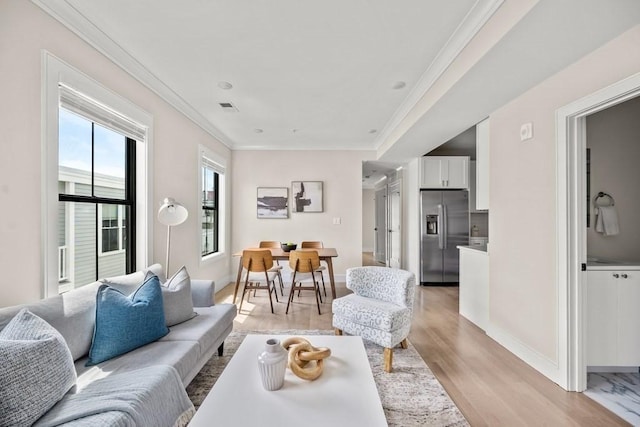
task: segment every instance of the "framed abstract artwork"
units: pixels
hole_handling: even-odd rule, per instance
[[[272,219],[284,219],[288,218],[288,188],[284,187],[257,187],[257,218]]]
[[[292,181],[292,208],[293,212],[303,213],[314,212],[323,212],[323,181]]]

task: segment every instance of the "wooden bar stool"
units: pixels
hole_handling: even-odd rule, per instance
[[[240,303],[239,311],[241,311],[245,293],[252,290],[266,289],[268,291],[271,308],[271,312],[274,313],[274,310],[271,293],[275,293],[276,301],[278,302],[277,292],[275,286],[275,279],[278,274],[274,271],[270,271],[273,267],[273,260],[271,252],[267,249],[243,249],[242,260],[244,279],[244,285]]]
[[[321,314],[320,305],[320,289],[316,277],[316,273],[320,263],[318,252],[309,250],[305,251],[290,251],[289,264],[293,272],[292,284],[287,305],[286,314],[288,314],[289,307],[292,301],[295,291],[308,290],[313,290],[315,295],[319,315]],[[301,282],[311,279],[313,285],[304,286]]]

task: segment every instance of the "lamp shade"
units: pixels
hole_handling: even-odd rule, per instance
[[[186,208],[172,198],[165,198],[163,204],[160,208],[158,212],[158,220],[163,224],[169,226],[175,226],[180,224],[184,222],[188,217],[188,212]]]

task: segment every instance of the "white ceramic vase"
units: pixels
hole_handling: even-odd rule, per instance
[[[266,390],[271,391],[278,390],[283,386],[285,374],[287,366],[288,357],[288,353],[281,345],[278,339],[271,338],[266,341],[264,351],[258,354],[258,366],[263,386]]]

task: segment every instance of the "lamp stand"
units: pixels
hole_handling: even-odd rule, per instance
[[[166,256],[166,261],[165,265],[166,273],[167,278],[170,277],[169,263],[170,249],[170,241],[171,227],[169,224],[167,227],[167,235]]]

